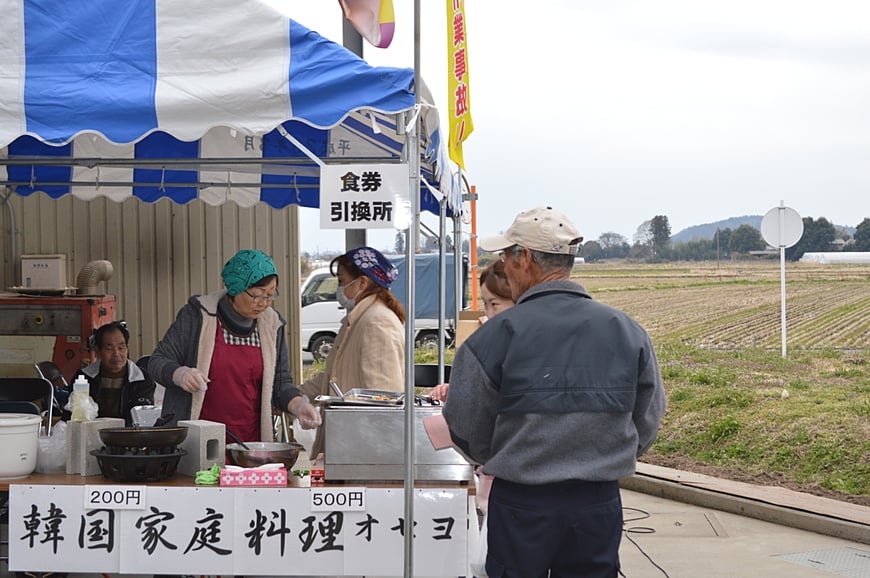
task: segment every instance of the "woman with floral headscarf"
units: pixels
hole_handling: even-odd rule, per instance
[[[292,383],[283,318],[270,306],[278,294],[278,276],[273,260],[263,252],[255,250],[241,250],[227,262],[221,272],[225,289],[205,295],[191,297],[181,310],[150,358],[148,368],[154,379],[166,387],[163,405],[163,418],[173,417],[167,423],[172,426],[179,420],[202,419],[223,423],[244,441],[273,441],[272,410],[276,408],[296,416],[304,428],[310,429],[320,424],[319,413]]]
[[[327,357],[325,370],[306,381],[299,388],[308,396],[335,395],[330,385],[331,380],[344,392],[354,388],[361,388],[400,391],[404,391],[404,364],[405,334],[403,325],[405,318],[404,308],[389,289],[398,274],[396,267],[382,254],[374,248],[364,246],[352,250],[334,259],[329,267],[338,280],[337,300],[347,310],[332,349]],[[323,430],[321,426],[311,451],[311,456],[317,456],[324,449]]]

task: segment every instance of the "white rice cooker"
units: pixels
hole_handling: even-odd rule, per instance
[[[21,413],[0,413],[0,479],[13,479],[26,477],[33,473],[36,467],[38,447],[38,438],[42,420],[41,416]]]

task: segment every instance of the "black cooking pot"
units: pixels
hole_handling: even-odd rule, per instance
[[[184,441],[188,432],[188,427],[126,427],[124,428],[107,428],[99,430],[100,439],[106,446],[139,448],[144,447],[175,446]]]
[[[438,364],[416,364],[414,370],[415,370],[414,383],[416,387],[433,387],[441,383],[438,378],[439,368]],[[449,381],[452,365],[444,365],[444,382]]]

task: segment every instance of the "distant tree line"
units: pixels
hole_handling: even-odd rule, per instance
[[[657,215],[639,226],[630,245],[625,237],[615,232],[605,232],[596,240],[591,240],[582,245],[580,255],[588,261],[616,258],[626,258],[651,262],[674,261],[702,261],[726,259],[742,255],[749,255],[771,249],[764,240],[759,229],[745,223],[733,230],[729,228],[717,229],[712,239],[698,239],[685,242],[671,242],[671,229],[667,215]],[[797,261],[807,252],[849,251],[863,252],[870,251],[870,218],[864,218],[858,225],[852,236],[842,228],[837,228],[825,218],[803,217],[804,230],[801,239],[793,246],[784,250],[787,260]]]

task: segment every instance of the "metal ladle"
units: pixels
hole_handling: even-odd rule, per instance
[[[226,432],[233,440],[239,444],[246,450],[250,451],[252,449],[243,442],[241,438],[232,431],[226,427]]]

